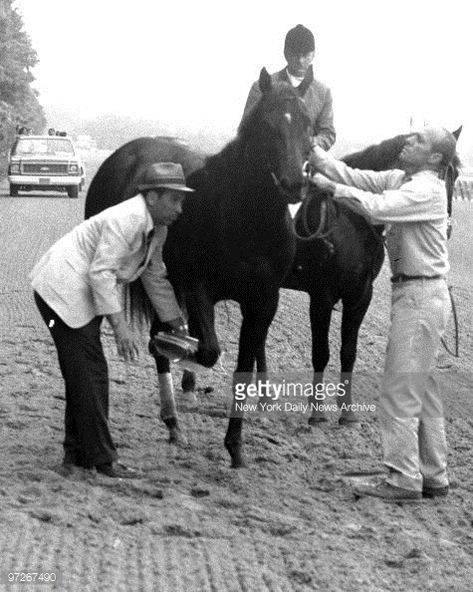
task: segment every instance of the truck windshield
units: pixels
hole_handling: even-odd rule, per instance
[[[18,141],[12,153],[16,155],[37,154],[63,154],[74,155],[74,151],[73,146],[70,140],[63,138],[30,138],[26,137],[18,140]]]

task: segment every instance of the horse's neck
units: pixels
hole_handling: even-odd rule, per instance
[[[241,145],[235,144],[229,146],[216,158],[209,161],[204,181],[216,198],[219,207],[237,223],[241,225],[250,223],[253,228],[259,225],[267,226],[272,223],[284,220],[287,206],[275,186],[268,169],[259,162],[251,162]]]

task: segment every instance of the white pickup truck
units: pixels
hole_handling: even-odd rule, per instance
[[[70,198],[77,198],[84,185],[85,177],[85,170],[80,158],[76,151],[71,138],[61,135],[18,135],[10,152],[8,175],[11,197],[17,197],[19,191],[66,191]]]

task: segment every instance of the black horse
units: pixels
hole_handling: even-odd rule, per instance
[[[383,226],[372,226],[361,208],[357,208],[353,200],[333,200],[327,194],[312,186],[297,215],[295,225],[298,236],[296,256],[290,273],[284,282],[283,287],[307,292],[310,297],[310,317],[312,337],[312,362],[314,373],[314,384],[322,383],[324,371],[329,360],[329,331],[332,312],[336,304],[341,300],[343,307],[341,329],[340,365],[341,369],[340,383],[344,385],[344,396],[337,397],[341,413],[338,423],[349,424],[358,421],[352,409],[352,375],[356,357],[359,330],[372,298],[373,283],[381,268],[384,260]],[[379,171],[398,168],[398,158],[408,135],[397,136],[344,158],[345,163],[353,168]],[[448,201],[448,213],[450,217],[454,183],[458,175],[459,160],[456,155],[444,172]],[[319,412],[315,404],[309,423],[313,425],[326,420],[323,412]],[[452,133],[458,139],[461,128]]]
[[[313,379],[314,385],[323,383],[323,376],[330,357],[329,335],[332,312],[337,302],[342,301],[341,343],[340,356],[341,373],[340,379],[345,395],[336,397],[341,412],[339,424],[349,424],[357,421],[351,405],[352,375],[356,357],[359,330],[372,298],[373,284],[383,265],[384,257],[383,226],[372,226],[360,210],[356,210],[347,203],[337,202],[316,187],[311,186],[308,196],[296,215],[295,228],[298,236],[296,256],[291,270],[282,287],[307,292],[310,297],[309,313],[311,326]],[[404,144],[405,137],[398,137],[346,158],[347,164],[356,168],[380,169],[379,164],[384,162],[380,155],[392,157],[386,161],[382,168],[393,168],[397,157]],[[309,423],[313,425],[326,420],[325,413],[317,410],[322,406],[313,405]]]
[[[133,141],[120,148],[103,163],[92,182],[86,200],[86,218],[135,194],[137,178],[148,163],[159,161],[173,161],[182,163],[189,184],[196,192],[187,196],[181,217],[169,230],[164,252],[169,277],[182,304],[188,312],[190,334],[199,339],[197,361],[208,368],[216,363],[220,352],[214,325],[214,304],[223,299],[232,299],[240,304],[242,316],[237,366],[238,380],[250,381],[257,358],[257,371],[265,372],[264,346],[269,327],[277,309],[279,289],[294,259],[296,244],[287,205],[302,200],[305,189],[304,163],[309,153],[309,120],[304,106],[297,93],[288,83],[273,84],[264,68],[260,76],[261,99],[239,129],[238,136],[219,153],[203,162],[201,158],[172,140],[144,138]],[[230,417],[225,443],[234,467],[243,466],[241,439],[242,417]],[[174,436],[178,427],[173,405],[163,418]],[[164,358],[155,354],[159,375],[169,375],[169,362]],[[155,319],[151,332],[153,336],[161,326]],[[132,298],[131,308],[135,310],[138,300]]]
[[[359,330],[372,298],[373,283],[381,268],[384,260],[383,226],[373,226],[360,209],[356,209],[352,201],[335,200],[312,185],[295,219],[295,228],[298,237],[296,255],[290,271],[281,287],[306,292],[310,295],[310,317],[312,340],[312,362],[314,373],[314,384],[322,383],[324,372],[329,360],[329,333],[332,311],[340,300],[343,306],[342,316],[340,361],[341,369],[340,383],[344,385],[344,396],[337,397],[341,413],[339,420],[340,424],[349,424],[358,421],[352,409],[352,375],[356,357]],[[378,171],[398,168],[398,157],[409,135],[403,134],[387,140],[350,155],[343,159],[350,167]],[[445,172],[450,215],[453,186],[458,175],[459,160],[457,156]],[[324,413],[317,411],[317,406],[313,405],[313,413],[308,422],[313,425],[326,420]],[[187,390],[193,386],[193,377],[186,372],[182,387]],[[457,140],[462,128],[453,132]]]

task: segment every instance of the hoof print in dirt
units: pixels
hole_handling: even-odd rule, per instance
[[[308,421],[309,426],[316,427],[318,427],[324,425],[328,423],[328,419],[324,417],[310,417]]]
[[[341,416],[338,420],[338,424],[341,426],[348,427],[352,427],[360,425],[360,421],[357,417],[353,416]]]
[[[290,573],[291,581],[292,581],[297,584],[302,585],[310,585],[312,582],[312,576],[309,574],[305,572],[298,570],[292,570]]]
[[[186,527],[179,524],[169,524],[164,527],[164,531],[167,536],[183,537],[188,538],[197,538],[202,536],[202,533],[200,531],[191,529]]]
[[[45,510],[34,510],[30,512],[31,517],[32,517],[43,522],[51,522],[53,519],[53,515],[49,512]]]
[[[198,498],[205,497],[210,495],[210,491],[208,489],[197,487],[195,487],[191,489],[191,495],[194,497]]]
[[[384,562],[386,566],[396,568],[402,568],[404,565],[404,559],[402,558],[386,558]]]

